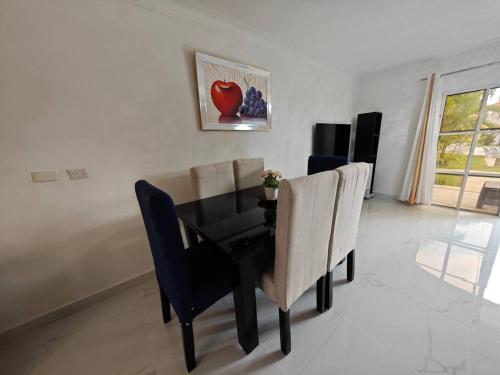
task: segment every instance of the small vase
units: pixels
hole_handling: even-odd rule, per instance
[[[265,198],[268,200],[276,200],[278,197],[278,188],[268,187],[264,187],[265,194]]]

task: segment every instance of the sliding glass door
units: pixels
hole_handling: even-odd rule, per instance
[[[433,204],[494,214],[498,214],[500,205],[500,87],[492,87],[480,90],[447,95],[443,112],[437,147],[437,166],[432,200]]]

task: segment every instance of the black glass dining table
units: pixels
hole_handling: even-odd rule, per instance
[[[233,263],[233,291],[238,339],[243,350],[248,354],[259,344],[258,335],[255,288],[256,258],[264,252],[273,251],[274,247],[276,208],[276,201],[263,201],[264,191],[262,185],[250,188],[177,205],[176,210],[178,218],[184,223],[187,239],[190,245],[198,242],[198,236],[216,245],[230,256]]]

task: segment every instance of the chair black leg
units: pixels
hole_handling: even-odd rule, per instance
[[[280,309],[279,310],[280,335],[281,348],[281,352],[282,351],[284,355],[288,355],[291,350],[291,344],[290,321],[290,310],[285,312]]]
[[[354,280],[355,266],[355,250],[353,249],[347,256],[347,279],[349,282]]]
[[[324,302],[325,310],[331,309],[332,305],[333,292],[332,290],[333,284],[332,286],[333,280],[332,281],[333,275],[333,271],[330,271],[326,274],[325,279],[325,295],[324,293],[325,298]]]
[[[171,319],[170,302],[168,298],[160,286],[160,292],[161,304],[163,319],[164,323],[168,323]]]
[[[325,296],[325,290],[326,278],[327,277],[323,276],[317,281],[316,288],[317,309],[317,311],[321,313],[324,312],[325,308],[324,302]]]
[[[193,332],[192,322],[186,322],[181,324],[183,343],[184,353],[187,370],[189,372],[193,370],[196,366],[194,341]]]

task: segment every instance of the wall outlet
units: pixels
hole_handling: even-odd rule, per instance
[[[84,179],[89,177],[85,168],[77,168],[73,169],[68,169],[66,170],[70,180]]]
[[[31,174],[33,182],[37,183],[40,182],[46,182],[57,181],[58,179],[57,171],[32,171]]]

